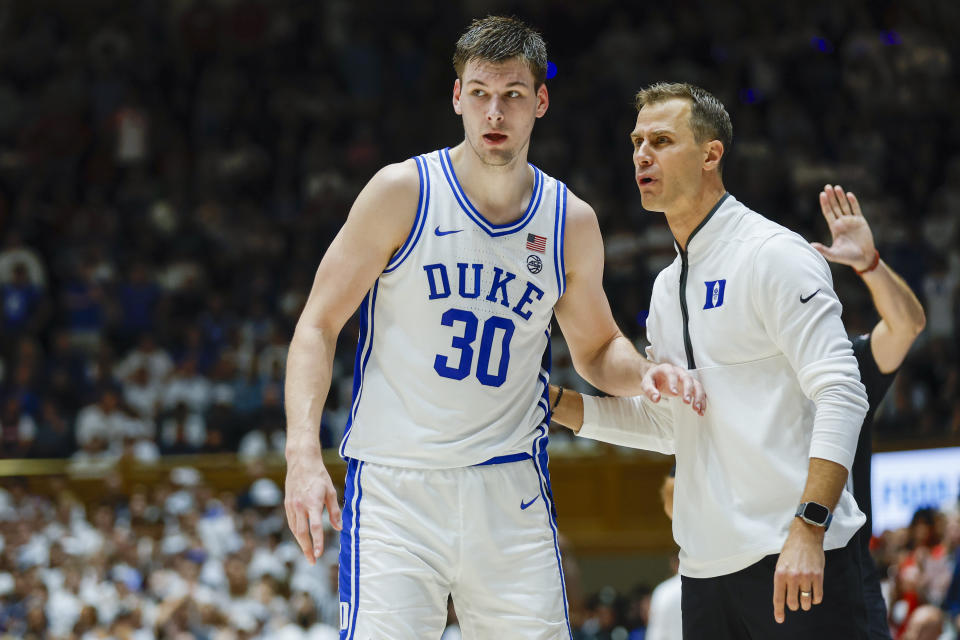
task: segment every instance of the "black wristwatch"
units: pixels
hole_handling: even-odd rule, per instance
[[[828,529],[833,517],[832,512],[824,505],[814,502],[804,502],[799,505],[794,517],[799,517],[806,522],[813,525],[823,527],[825,531]]]

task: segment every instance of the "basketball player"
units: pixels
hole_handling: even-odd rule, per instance
[[[353,406],[340,450],[348,462],[340,550],[341,638],[417,639],[441,635],[448,596],[452,595],[465,638],[570,638],[546,456],[550,325],[555,311],[579,373],[597,387],[615,394],[678,395],[699,414],[705,409],[702,389],[683,368],[649,364],[617,329],[602,289],[602,243],[594,211],[561,183],[526,162],[531,130],[548,106],[545,45],[539,34],[513,18],[490,17],[474,22],[456,44],[453,106],[464,122],[464,142],[383,168],[361,191],[343,227],[324,256],[289,350],[286,385],[287,439],[286,509],[289,525],[310,560],[322,553],[322,511],[325,505],[336,528],[342,526],[336,493],[321,458],[317,426],[330,383],[334,344],[343,324],[360,304],[361,329],[355,365]]]
[[[705,417],[687,416],[670,402],[653,405],[642,398],[593,398],[574,394],[582,436],[677,455],[673,532],[680,547],[683,637],[721,639],[780,638],[865,639],[867,635],[859,547],[853,539],[865,520],[845,485],[868,402],[845,330],[827,262],[799,236],[752,211],[725,191],[721,173],[724,153],[732,141],[732,126],[725,108],[714,96],[694,85],[660,83],[637,93],[637,124],[632,133],[636,179],[646,210],[663,212],[677,244],[678,258],[655,279],[647,328],[652,360],[688,364],[710,395],[711,410]]]
[[[872,444],[873,416],[915,339],[925,326],[925,314],[918,299],[901,277],[880,259],[870,228],[853,193],[846,192],[839,186],[826,185],[819,196],[821,210],[830,230],[832,242],[829,247],[817,242],[811,243],[828,261],[853,267],[870,291],[880,319],[870,332],[852,338],[853,350],[869,402],[869,411],[860,432],[851,472],[855,501],[866,516],[866,523],[858,539],[870,640],[891,640],[885,603],[881,591],[878,572],[869,550],[871,526],[871,500],[870,477]],[[576,392],[568,389],[556,407],[552,419],[578,432],[583,422],[582,403]],[[670,496],[670,512],[673,506],[671,477]],[[551,386],[551,393],[555,397],[558,390]]]

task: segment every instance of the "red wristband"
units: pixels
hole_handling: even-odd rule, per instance
[[[876,269],[879,264],[880,260],[879,253],[877,249],[875,249],[875,255],[873,260],[870,265],[866,268],[862,270],[855,270],[858,275],[862,275],[870,272]]]

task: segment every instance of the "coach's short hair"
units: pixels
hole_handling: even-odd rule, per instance
[[[465,67],[470,60],[478,60],[497,63],[518,57],[530,68],[535,80],[535,88],[539,88],[546,80],[547,60],[546,44],[539,33],[517,18],[501,16],[489,16],[473,20],[467,30],[458,40],[453,58],[453,65],[458,77],[462,80]]]
[[[722,103],[713,95],[704,89],[688,83],[672,83],[660,82],[652,85],[638,92],[635,98],[638,111],[648,104],[653,104],[676,98],[687,99],[692,103],[690,125],[697,143],[701,143],[712,140],[719,140],[723,145],[725,154],[720,163],[720,169],[732,143],[733,134],[730,116]]]

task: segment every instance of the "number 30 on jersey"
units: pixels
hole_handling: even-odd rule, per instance
[[[497,316],[492,316],[484,322],[480,338],[480,346],[476,361],[476,377],[481,384],[492,387],[499,387],[505,382],[509,364],[509,346],[516,326],[511,319]],[[451,346],[459,351],[459,359],[456,367],[450,366],[450,358],[445,355],[435,355],[434,368],[440,376],[456,380],[463,380],[473,371],[474,353],[474,345],[481,322],[473,312],[461,309],[450,308],[441,316],[441,325],[455,328]],[[495,370],[491,372],[491,359],[494,343],[500,339],[500,358]],[[456,330],[462,326],[462,333],[457,335]]]

